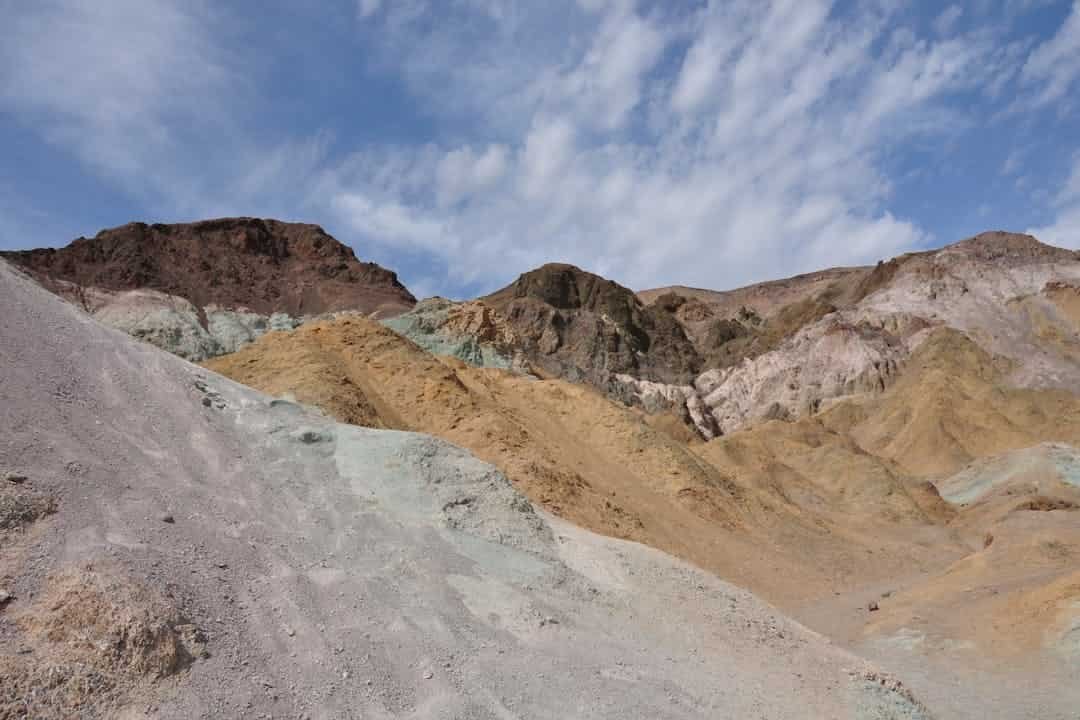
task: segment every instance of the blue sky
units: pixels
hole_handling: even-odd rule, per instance
[[[1080,248],[1080,0],[974,0],[952,4],[893,0],[669,2],[618,0],[352,0],[316,3],[174,0],[0,0],[0,157],[0,248],[55,245],[133,220],[168,222],[238,214],[316,222],[367,258],[393,268],[418,295],[467,296],[489,291],[544,261],[570,261],[638,288],[677,283],[720,288],[836,265],[873,262],[912,249],[940,246],[989,228],[1029,231],[1054,244]]]

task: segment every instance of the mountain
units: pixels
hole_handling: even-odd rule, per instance
[[[900,681],[718,578],[642,545],[597,536],[537,511],[491,466],[432,436],[340,425],[294,403],[270,398],[97,323],[0,262],[0,419],[6,430],[0,450],[0,582],[0,716],[37,718],[400,717],[495,717],[696,718],[732,714],[737,717],[932,718],[931,712]]]
[[[996,486],[996,466],[1017,467],[1013,454],[1080,443],[1080,398],[1063,387],[1018,385],[1020,360],[991,352],[940,316],[910,315],[874,324],[854,319],[881,294],[902,286],[913,267],[939,266],[955,261],[924,253],[845,274],[822,289],[774,309],[761,323],[799,315],[789,309],[827,302],[835,308],[780,339],[775,348],[726,369],[729,374],[771,368],[760,380],[765,393],[780,376],[791,393],[807,378],[808,403],[795,411],[749,412],[730,430],[706,443],[640,407],[628,407],[602,383],[569,382],[552,374],[586,379],[577,363],[595,372],[621,361],[627,380],[659,389],[690,387],[635,379],[655,358],[622,361],[618,345],[554,345],[554,358],[539,352],[534,323],[585,333],[588,327],[655,330],[619,286],[564,265],[551,268],[553,279],[529,277],[514,291],[465,303],[430,300],[381,325],[363,318],[339,318],[265,336],[239,352],[207,362],[209,368],[260,390],[319,406],[341,421],[431,433],[468,449],[494,465],[538,507],[593,531],[654,546],[746,587],[854,650],[915,678],[916,688],[948,717],[976,717],[990,705],[1001,713],[1021,696],[1045,717],[1067,717],[1059,689],[1068,685],[1068,658],[1075,650],[1078,593],[1072,561],[1080,551],[1074,520],[1080,502],[1077,463],[1034,453],[1032,464],[1059,467],[1032,486],[1029,475]],[[1055,277],[1041,294],[1021,301],[1071,309],[1070,254],[1034,252],[1015,257],[993,253],[994,237],[966,244],[952,270],[999,288],[1026,274]],[[1007,322],[1016,304],[1009,294],[1002,307],[983,308],[977,322]],[[1012,690],[1037,677],[1047,690],[1016,695]],[[750,392],[722,398],[752,409],[758,400]],[[1067,326],[1055,324],[1057,343],[1068,346]],[[998,488],[963,497],[955,487]],[[1021,622],[1008,621],[1013,608],[1023,613]]]
[[[99,232],[94,238],[78,238],[65,248],[7,252],[0,255],[27,270],[52,290],[76,302],[107,323],[190,359],[201,359],[231,351],[269,329],[292,328],[308,317],[347,310],[387,317],[408,310],[416,301],[392,272],[372,263],[359,262],[352,251],[316,225],[250,218],[225,218],[175,225],[135,223]]]
[[[93,478],[119,508],[129,493],[146,507],[170,497],[157,475],[184,489],[178,495],[203,538],[246,536],[267,549],[265,576],[288,583],[269,612],[288,613],[290,630],[304,622],[349,629],[349,606],[291,580],[318,566],[316,582],[352,582],[357,562],[392,588],[366,580],[345,595],[409,610],[395,628],[469,627],[469,638],[491,629],[525,639],[503,661],[527,657],[530,672],[584,643],[625,655],[628,644],[605,645],[603,632],[627,633],[648,648],[661,641],[640,628],[654,623],[663,637],[706,637],[716,659],[745,643],[757,620],[717,635],[715,622],[735,608],[698,605],[693,588],[708,572],[745,587],[846,649],[900,672],[912,691],[887,682],[871,708],[864,683],[831,685],[848,703],[808,712],[839,717],[926,718],[913,692],[943,717],[1070,717],[1080,698],[1073,670],[1080,653],[1080,539],[1075,521],[1080,495],[1080,255],[1014,233],[985,233],[938,250],[911,253],[867,267],[834,269],[724,292],[673,287],[639,293],[570,265],[544,265],[492,295],[460,303],[432,297],[393,317],[336,311],[291,321],[196,370],[143,345],[102,360],[101,329],[87,319],[59,322],[38,289],[31,302],[12,291],[9,338],[45,323],[33,357],[66,359],[64,369],[8,352],[9,373],[46,373],[0,385],[18,411],[5,463],[24,477],[22,458],[60,449],[92,421],[110,453],[109,479]],[[112,594],[173,629],[156,673],[193,678],[205,665],[202,615],[120,575],[87,579],[69,568],[44,591],[49,607],[67,608],[62,598]],[[59,482],[0,503],[31,534],[75,518]],[[77,530],[81,542],[145,548],[146,530],[122,509]],[[598,625],[574,572],[593,587],[620,588],[616,605],[628,612]],[[691,577],[650,570],[638,561],[653,552],[624,540],[651,546],[705,571]],[[394,692],[423,693],[408,674],[432,655],[424,641],[408,636],[408,667],[394,676]],[[493,686],[472,675],[447,696],[473,714],[471,688],[520,687],[499,674]],[[40,642],[33,627],[63,627],[57,616],[36,605],[27,609],[23,643]],[[144,381],[161,391],[140,426],[121,398],[147,392]],[[679,716],[645,691],[626,700],[647,704],[650,716]],[[586,714],[524,693],[538,713]],[[775,710],[757,705],[752,714],[783,718],[794,695],[779,694]],[[771,668],[757,687],[790,686],[788,670]],[[34,444],[24,434],[55,425],[63,435]],[[718,710],[690,692],[686,716]],[[453,630],[437,635],[444,655],[462,646]],[[198,404],[168,388],[188,376]],[[56,345],[89,332],[92,350]],[[190,411],[224,419],[211,427],[194,425]],[[723,706],[724,713],[762,697],[754,691]],[[700,647],[665,645],[673,662]],[[456,536],[475,532],[511,553]],[[542,567],[516,585],[507,573]],[[609,656],[589,654],[580,667],[595,668]],[[773,646],[747,659],[787,657]],[[54,409],[55,418],[25,415],[38,406]],[[170,437],[178,432],[192,444],[174,451]],[[225,501],[214,505],[198,494],[209,488]],[[84,354],[99,373],[79,374]],[[574,631],[548,645],[550,629]],[[317,407],[341,425],[294,403]],[[252,560],[230,554],[230,568]],[[124,667],[149,667],[142,655]],[[127,297],[162,292],[139,287]],[[589,618],[589,630],[565,618]],[[155,687],[142,673],[137,687]]]
[[[666,311],[645,306],[632,291],[614,282],[566,264],[550,264],[524,274],[508,286],[480,300],[501,314],[517,334],[529,359],[549,375],[605,387],[614,373],[630,373],[643,379],[669,383],[686,382],[701,369],[701,360],[680,324]]]
[[[642,405],[653,395],[681,396],[688,407],[705,408],[706,422],[698,426],[705,437],[731,432],[765,418],[793,418],[815,413],[842,397],[885,390],[898,376],[904,363],[936,326],[957,329],[992,353],[1013,362],[1008,382],[1031,388],[1075,388],[1080,381],[1080,340],[1073,299],[1080,290],[1080,257],[1076,252],[1044,245],[1031,236],[989,232],[934,251],[904,255],[874,267],[831,272],[831,280],[822,287],[820,278],[792,285],[780,284],[783,297],[797,298],[787,305],[773,305],[767,318],[750,311],[722,320],[738,324],[743,331],[728,333],[734,352],[730,362],[714,363],[688,385],[658,387],[653,383],[628,381]],[[671,303],[670,294],[658,296],[653,304]],[[746,288],[736,295],[753,298],[756,293]],[[722,299],[713,312],[724,312],[726,299]]]

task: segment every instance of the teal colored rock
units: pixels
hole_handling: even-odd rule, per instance
[[[381,321],[383,325],[410,340],[423,349],[435,355],[455,357],[475,367],[504,369],[509,370],[520,369],[521,361],[517,359],[514,349],[503,343],[482,340],[474,335],[453,330],[449,322],[452,310],[462,305],[452,301],[437,297],[421,301],[408,313]]]

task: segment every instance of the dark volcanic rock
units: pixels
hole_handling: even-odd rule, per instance
[[[251,218],[227,218],[180,224],[157,224],[133,223],[100,232],[93,238],[80,237],[65,248],[0,253],[4,257],[41,278],[67,281],[77,285],[117,291],[150,289],[185,298],[198,308],[213,304],[227,308],[243,307],[262,314],[281,312],[297,317],[341,310],[356,310],[391,315],[406,311],[416,300],[398,280],[396,274],[373,263],[361,263],[350,248],[333,238],[317,225]]]
[[[557,376],[590,383],[606,389],[613,375],[622,373],[643,379],[667,383],[686,384],[701,370],[701,359],[679,323],[665,305],[646,307],[632,291],[614,282],[565,264],[548,264],[522,275],[512,284],[483,299],[504,316],[519,336],[531,361],[542,370]]]

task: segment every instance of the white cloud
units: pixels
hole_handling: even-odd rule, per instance
[[[367,18],[377,13],[381,5],[381,0],[360,0],[358,5],[361,18]]]
[[[147,170],[176,149],[184,133],[217,121],[223,109],[215,100],[233,83],[220,49],[212,44],[211,18],[199,2],[181,3],[164,0],[122,0],[88,3],[71,0],[53,0],[21,5],[8,17],[4,43],[0,47],[0,106],[37,128],[57,145],[73,150],[85,163],[112,176],[140,182],[155,175]]]
[[[1021,170],[1025,151],[1020,149],[1014,149],[1010,151],[1002,165],[1001,172],[1002,175],[1014,175]]]
[[[273,113],[272,88],[251,87],[253,58],[238,53],[207,5],[168,0],[90,4],[52,0],[19,8],[0,54],[0,110],[13,113],[100,172],[138,192],[150,186],[172,214],[201,215],[247,212],[310,219],[345,230],[342,239],[378,249],[380,261],[401,269],[396,257],[432,259],[405,280],[434,290],[489,289],[544,261],[570,261],[637,287],[677,283],[721,287],[833,265],[872,262],[930,241],[922,227],[890,210],[892,183],[887,162],[915,138],[938,144],[967,124],[971,96],[950,103],[955,93],[997,93],[1015,77],[1027,47],[982,31],[958,33],[957,10],[946,10],[922,35],[885,1],[839,7],[829,0],[728,0],[697,4],[591,0],[521,3],[496,0],[356,0],[365,66],[399,81],[437,132],[395,145],[351,146],[315,126],[281,137],[249,139],[242,110]],[[1021,73],[1029,92],[1060,99],[1074,85],[1072,43],[1080,2],[1059,32],[1033,53]],[[1059,201],[1059,219],[1069,219],[1071,202]]]
[[[349,227],[356,232],[379,238],[384,241],[410,249],[452,251],[453,238],[447,238],[442,224],[439,220],[425,218],[393,201],[375,202],[363,194],[355,192],[342,194],[333,198],[332,207],[348,220]]]
[[[555,90],[555,101],[563,100],[575,107],[578,117],[587,119],[600,128],[610,130],[620,127],[641,99],[641,82],[643,77],[657,62],[664,48],[665,38],[657,27],[630,10],[629,6],[620,4],[617,10],[607,15],[595,35],[590,48],[578,64],[561,78]]]
[[[963,8],[958,5],[954,4],[949,6],[936,17],[933,23],[934,30],[939,35],[946,35],[950,33],[963,14]]]
[[[1054,246],[1080,250],[1080,203],[1062,210],[1050,225],[1028,229],[1027,233],[1033,235],[1041,241]]]
[[[504,50],[537,19],[527,15],[492,22],[481,50],[466,53],[463,40],[492,17],[489,13],[435,26],[405,22],[387,40],[388,69],[407,79],[420,101],[438,109],[452,96],[450,114],[470,106],[474,136],[469,146],[401,148],[373,163],[365,173],[346,172],[335,179],[341,198],[360,193],[369,204],[335,203],[337,216],[385,247],[422,245],[443,259],[449,287],[475,283],[488,289],[543,261],[570,261],[639,288],[675,282],[720,287],[832,265],[872,262],[929,242],[922,228],[887,211],[890,183],[878,161],[913,135],[948,133],[958,120],[944,102],[953,92],[976,90],[995,72],[990,37],[958,34],[931,41],[904,30],[894,15],[871,4],[838,20],[827,1],[740,2],[712,3],[691,17],[655,8],[645,11],[629,2],[595,3],[563,10],[580,13],[556,38],[537,28],[547,50],[531,45],[511,58],[507,76],[489,67],[492,47]],[[408,57],[391,58],[407,44],[437,48],[439,56],[456,58],[453,77]],[[472,175],[488,144],[500,147],[497,180],[479,187]],[[405,188],[369,180],[381,162],[399,169],[400,176],[421,179]],[[379,216],[386,207],[398,221],[384,231],[361,215]]]
[[[479,153],[470,147],[463,147],[448,152],[439,160],[436,172],[437,187],[436,192],[440,206],[451,205],[475,193],[487,190],[503,176],[507,169],[508,153],[506,146],[498,144],[492,144]]]
[[[1024,82],[1036,89],[1035,104],[1043,105],[1061,99],[1070,91],[1080,74],[1080,0],[1075,0],[1069,14],[1054,36],[1039,46],[1031,53],[1023,67],[1022,76]]]
[[[1048,244],[1080,250],[1080,153],[1074,155],[1071,172],[1051,201],[1056,211],[1056,216],[1052,223],[1044,227],[1029,229],[1028,232]]]

